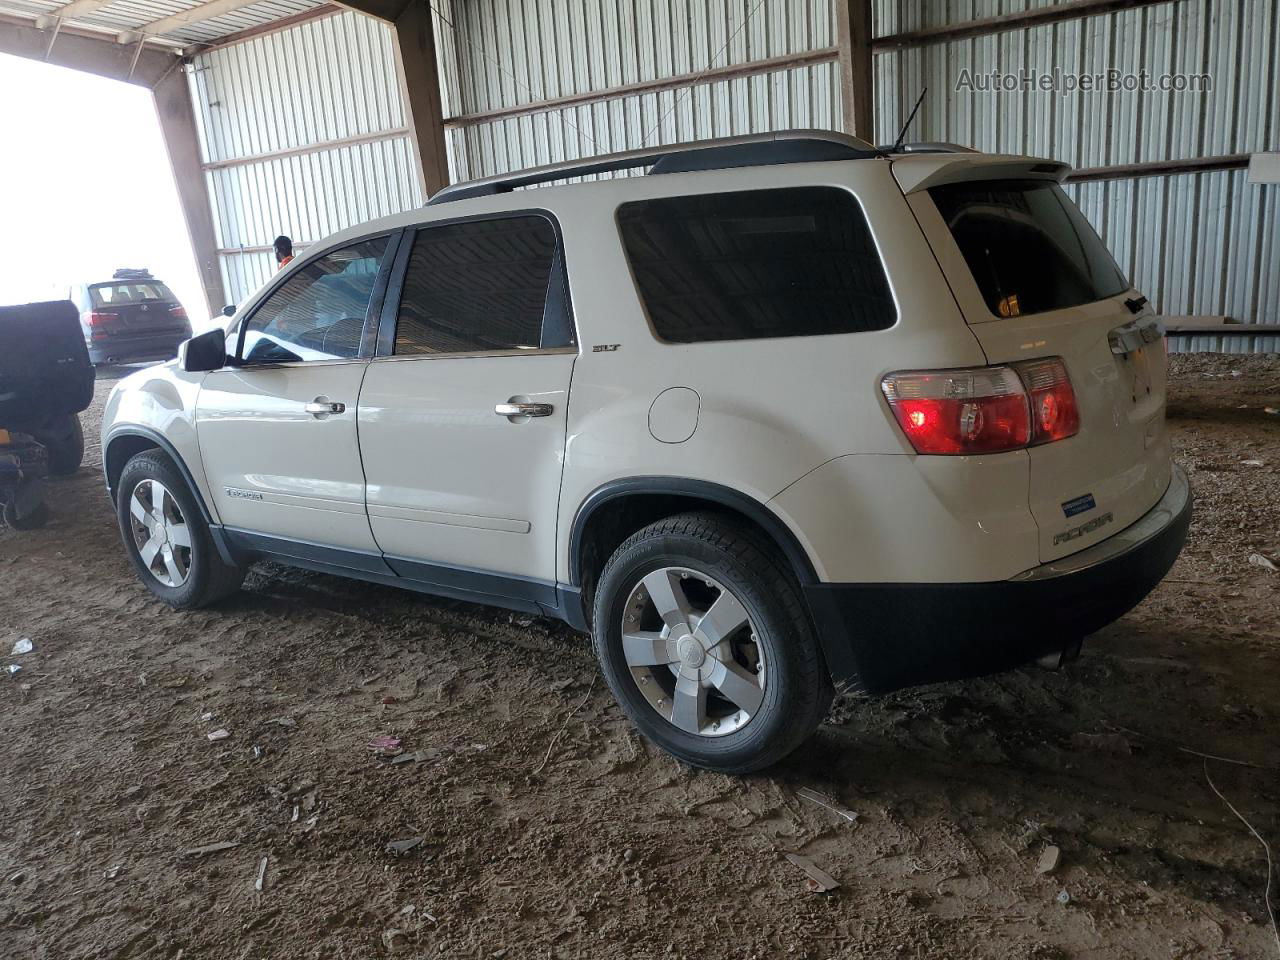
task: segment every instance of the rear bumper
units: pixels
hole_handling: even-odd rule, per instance
[[[1170,569],[1187,539],[1192,501],[1187,476],[1175,464],[1170,486],[1158,504],[1131,526],[1089,549],[1032,569],[1006,581],[975,583],[892,584],[810,584],[804,589],[835,683],[873,693],[1002,671],[1055,651],[1115,621],[1149,594]]]
[[[116,337],[87,343],[90,360],[95,365],[111,363],[125,363],[149,360],[167,360],[176,357],[178,345],[190,337],[179,331],[141,337]]]

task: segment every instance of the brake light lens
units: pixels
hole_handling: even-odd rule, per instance
[[[1016,366],[1028,392],[1032,423],[1032,444],[1048,443],[1075,435],[1079,428],[1079,415],[1075,397],[1065,365],[1060,358],[1030,361]]]
[[[90,330],[93,339],[104,339],[110,334],[104,328],[107,324],[118,320],[119,315],[115,313],[106,311],[90,311],[83,315],[84,323]]]
[[[173,318],[184,320],[188,319],[187,313],[184,307],[179,304],[170,307],[168,312]]]
[[[933,455],[968,455],[1004,452],[1074,436],[1079,427],[1078,408],[1063,360],[1054,358],[1011,365],[935,371],[915,371],[891,374],[882,380],[882,390],[899,425],[917,453]]]

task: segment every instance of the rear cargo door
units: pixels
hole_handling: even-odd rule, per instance
[[[172,331],[177,332],[186,329],[187,321],[186,313],[164,284],[153,281],[129,281],[91,285],[89,289],[92,312],[101,318],[97,323],[106,334],[112,336],[148,336]]]
[[[1165,429],[1165,351],[1162,333],[1143,297],[1126,281],[1090,224],[1051,177],[937,182],[909,198],[972,330],[992,364],[1058,356],[1066,362],[1079,410],[1080,426],[1076,436],[1030,448],[1029,503],[1040,529],[1040,555],[1043,563],[1076,552],[1123,529],[1144,515],[1162,496],[1170,480],[1170,451]]]

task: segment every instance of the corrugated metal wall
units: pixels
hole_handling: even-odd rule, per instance
[[[878,140],[891,140],[922,87],[930,89],[910,139],[956,141],[986,150],[1033,153],[1088,167],[1277,149],[1280,138],[1280,13],[1276,4],[1234,0],[1179,0],[1146,8],[876,55]],[[338,227],[420,203],[389,29],[372,20],[346,13],[199,56],[192,77],[223,248],[250,248],[223,256],[228,289],[239,298],[273,269],[264,247],[278,231],[311,241]],[[433,0],[446,117],[473,115],[528,103],[829,47],[836,43],[832,0]],[[1229,314],[1244,321],[1280,321],[1280,189],[1248,184],[1242,170],[1084,183],[1069,188],[1125,268],[1164,314]],[[602,102],[448,127],[449,163],[455,180],[640,146],[793,127],[841,127],[838,64],[828,62],[678,90],[628,95]],[[1213,87],[1208,93],[990,92],[956,90],[961,74],[1110,70],[1210,74]],[[1051,5],[1051,0],[875,0],[875,33],[885,35]],[[219,163],[344,138],[373,136],[375,141],[230,166]],[[1228,348],[1276,349],[1275,341],[1236,339]]]
[[[878,55],[876,59],[876,115],[879,138],[892,140],[923,86],[930,89],[911,132],[911,139],[953,141],[988,151],[1027,153],[1064,160],[1079,168],[1280,150],[1280,6],[1248,0],[1183,0],[1134,10]],[[1244,169],[1085,183],[1067,187],[1125,269],[1162,314],[1230,315],[1244,322],[1280,323],[1280,188],[1248,184]],[[963,74],[1053,70],[1080,73],[1209,74],[1213,84],[1209,92],[973,92],[955,89]],[[1036,0],[964,0],[925,4],[903,0],[877,0],[877,35],[903,32],[1050,5]],[[1280,349],[1279,337],[1197,339],[1193,345],[1241,351]]]
[[[269,247],[275,236],[285,233],[301,247],[347,226],[407,209],[423,202],[400,89],[391,30],[385,24],[354,13],[345,13],[200,54],[188,69],[215,219],[224,282],[228,296],[238,303],[276,269]]]
[[[588,3],[554,0],[437,0],[439,10],[453,26],[441,25],[441,35],[451,35],[456,62],[445,71],[455,115],[483,113],[501,108],[822,48],[835,45],[834,15],[830,0],[597,0]],[[795,127],[840,127],[840,103],[836,63],[825,63],[765,75],[729,80],[685,90],[651,93],[451,129],[449,136],[453,165],[462,180],[529,166],[658,144]]]

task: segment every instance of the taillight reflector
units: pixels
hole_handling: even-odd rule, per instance
[[[917,453],[936,455],[968,455],[1009,451],[1069,437],[1079,430],[1079,417],[1074,395],[1064,363],[1058,357],[1003,366],[934,371],[916,371],[892,374],[882,380],[882,390],[899,425]]]

